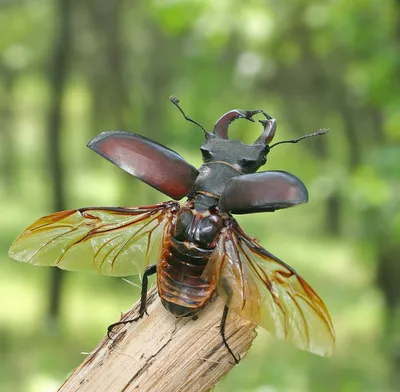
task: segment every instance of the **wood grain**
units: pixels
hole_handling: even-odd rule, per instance
[[[232,369],[235,364],[232,357],[223,344],[219,329],[224,304],[218,297],[201,312],[198,319],[194,321],[189,318],[178,319],[163,308],[155,288],[148,293],[148,315],[137,322],[116,328],[113,341],[105,337],[94,350],[64,383],[58,391],[63,392],[103,392],[139,391],[144,392],[170,392],[174,391],[197,392],[209,391],[223,377]],[[255,326],[230,312],[226,327],[226,337],[233,352],[242,359],[250,347],[256,335]],[[123,321],[134,317],[138,314],[139,302],[122,317]]]

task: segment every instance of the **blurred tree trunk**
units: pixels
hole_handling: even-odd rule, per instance
[[[176,48],[181,43],[179,38],[169,39],[156,23],[149,21],[149,50],[147,60],[147,65],[143,77],[146,91],[143,108],[143,125],[144,131],[148,137],[166,145],[170,144],[171,138],[171,130],[169,129],[165,120],[167,110],[174,110],[168,99],[171,94],[171,83],[174,78],[177,69],[175,59],[180,57],[176,55]],[[154,192],[150,187],[146,186],[144,194],[146,199],[145,204],[152,204],[156,202],[156,196]],[[163,59],[159,62],[155,59]]]
[[[118,129],[123,129],[127,127],[128,123],[126,114],[130,104],[130,99],[129,90],[130,84],[125,66],[126,62],[125,55],[126,50],[123,37],[123,26],[124,2],[121,0],[116,0],[112,2],[100,2],[96,1],[88,2],[83,10],[87,12],[90,22],[93,36],[95,40],[93,54],[87,61],[95,61],[97,66],[87,69],[87,76],[90,80],[93,100],[93,122],[96,132],[103,131],[110,126],[114,126]]]
[[[389,241],[390,242],[380,241],[378,251],[378,259],[377,282],[383,292],[390,317],[394,317],[398,306],[400,305],[400,290],[399,286],[400,278],[400,264],[398,261],[400,257],[400,244]],[[398,354],[400,361],[400,351]]]
[[[97,65],[94,70],[89,70],[88,75],[92,83],[93,109],[93,122],[96,133],[108,130],[122,130],[129,131],[132,127],[132,118],[141,110],[131,104],[134,91],[136,86],[133,86],[129,69],[133,67],[137,68],[137,64],[129,64],[127,53],[131,49],[126,46],[124,34],[125,28],[124,21],[125,9],[123,0],[117,0],[112,2],[102,2],[94,1],[90,2],[88,8],[90,20],[97,44],[94,59]],[[120,203],[125,205],[132,204],[129,200],[129,195],[131,191],[132,179],[130,175],[121,173],[121,192]],[[137,3],[130,6],[137,7]]]
[[[294,36],[297,44],[302,50],[300,59],[294,64],[279,63],[277,67],[278,71],[274,78],[267,83],[266,90],[273,90],[280,96],[284,95],[285,104],[285,118],[295,131],[294,137],[315,131],[315,123],[319,120],[325,119],[331,109],[331,105],[336,104],[336,86],[337,80],[333,79],[331,75],[326,72],[325,66],[317,56],[312,46],[312,39],[314,34],[304,22],[296,16],[304,13],[305,2],[292,7],[293,22],[290,30],[286,32],[286,39],[291,40]],[[325,231],[333,236],[339,236],[341,232],[342,206],[342,198],[338,190],[328,195],[325,200],[325,210],[324,221]],[[308,141],[303,146],[316,155],[318,161],[322,161],[328,158],[327,142],[329,144],[329,139],[321,138]],[[281,39],[279,39],[272,51],[280,52]],[[317,107],[317,111],[311,111],[311,116],[309,115],[311,106]],[[320,127],[329,127],[329,124],[321,124]],[[305,117],[306,112],[312,121]],[[312,128],[308,128],[308,124],[312,124]]]
[[[16,175],[16,164],[15,162],[16,152],[13,128],[14,113],[13,112],[14,105],[13,94],[13,88],[15,77],[10,69],[5,66],[0,64],[0,72],[4,77],[4,96],[1,97],[1,106],[0,117],[2,120],[1,134],[2,148],[1,170],[4,174],[4,187],[8,195],[13,195],[16,191],[16,183],[15,179]]]
[[[365,212],[363,217],[365,226],[368,228],[372,221],[376,227],[375,232],[375,242],[377,249],[377,260],[376,283],[383,295],[385,302],[385,328],[383,337],[384,345],[392,361],[392,382],[394,389],[398,388],[400,381],[400,343],[399,339],[400,321],[400,265],[399,261],[400,257],[400,244],[389,230],[393,230],[393,227],[388,230],[386,221],[381,208],[378,208]],[[389,141],[385,138],[383,116],[379,108],[375,108],[370,113],[375,135],[374,142],[382,148],[389,145]],[[393,207],[393,214],[400,214],[394,209],[398,207],[398,203],[394,200]]]
[[[361,143],[357,134],[358,125],[355,119],[355,114],[353,110],[351,110],[351,106],[346,98],[347,93],[344,88],[342,98],[337,100],[338,104],[338,110],[341,115],[344,126],[344,130],[348,141],[349,149],[349,171],[352,172],[358,167],[361,162],[363,144]]]
[[[61,150],[62,110],[62,102],[65,90],[65,84],[68,72],[68,60],[71,47],[71,13],[72,9],[70,0],[58,0],[56,4],[56,29],[50,71],[50,83],[51,93],[48,120],[47,138],[48,142],[48,159],[53,191],[53,211],[59,211],[65,209],[64,190],[64,175],[62,163]],[[51,278],[49,316],[51,322],[56,323],[59,315],[60,307],[60,298],[62,286],[62,271],[56,268],[51,270]]]
[[[389,235],[385,235],[379,243],[378,256],[378,261],[377,282],[384,295],[387,307],[386,330],[386,334],[385,338],[389,353],[392,357],[393,361],[393,365],[392,380],[393,390],[397,390],[400,384],[400,300],[400,265],[399,261],[400,257],[400,244],[397,238],[391,240]],[[396,27],[394,33],[394,43],[398,52],[400,49],[400,0],[396,0],[395,13]],[[382,138],[381,145],[387,145],[388,141],[385,138],[383,123],[383,114],[378,110],[373,113],[375,119],[374,124],[377,128],[377,132]],[[393,75],[393,83],[392,87],[394,91],[399,87],[400,61],[397,56],[397,66]],[[393,213],[399,213],[398,211]]]
[[[386,307],[386,313],[384,337],[384,345],[393,361],[392,382],[395,387],[400,385],[400,344],[399,340],[400,318],[400,291],[399,287],[400,277],[400,265],[399,261],[400,255],[400,244],[392,241],[383,241],[378,244],[378,253],[377,284],[384,296]]]
[[[124,44],[122,16],[124,11],[123,6],[125,1],[119,0],[115,0],[111,2],[104,2],[100,8],[95,1],[92,9],[97,25],[98,33],[103,32],[104,52],[104,56],[106,75],[110,81],[109,103],[112,113],[112,117],[115,122],[118,129],[125,129],[128,125],[127,112],[130,106],[130,98],[129,91],[131,84],[125,66],[126,62],[125,55],[126,50]]]

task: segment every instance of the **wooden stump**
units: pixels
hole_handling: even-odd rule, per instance
[[[144,392],[198,392],[209,391],[235,364],[233,359],[223,344],[219,330],[224,304],[218,297],[202,311],[195,322],[190,318],[177,319],[163,308],[155,287],[148,293],[148,315],[137,322],[116,328],[113,341],[106,336],[95,349],[64,383],[58,391],[63,392],[82,391],[95,392],[139,391]],[[243,359],[256,335],[255,325],[244,320],[230,311],[226,326],[226,335],[228,343],[235,355]],[[130,319],[137,316],[140,304],[138,301],[121,319]]]

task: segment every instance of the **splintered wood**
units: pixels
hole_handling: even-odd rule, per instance
[[[64,383],[58,391],[63,392],[106,392],[134,391],[147,392],[203,392],[211,390],[217,382],[227,374],[235,364],[233,359],[224,345],[219,330],[224,305],[218,297],[202,311],[195,322],[190,318],[177,319],[163,308],[155,288],[148,293],[148,314],[137,322],[116,328],[113,341],[105,337],[95,349]],[[255,326],[230,312],[226,326],[226,335],[228,343],[235,355],[243,359],[256,335]],[[136,303],[134,307],[125,314],[122,319],[130,319],[137,316],[140,303]]]

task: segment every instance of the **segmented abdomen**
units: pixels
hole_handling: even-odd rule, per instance
[[[158,291],[164,305],[170,312],[177,316],[192,316],[204,307],[210,300],[215,291],[216,283],[214,277],[204,274],[205,268],[214,250],[219,235],[222,218],[216,215],[200,214],[189,208],[180,210],[176,223],[171,228],[170,234],[165,244],[162,257],[157,267],[157,277]]]

